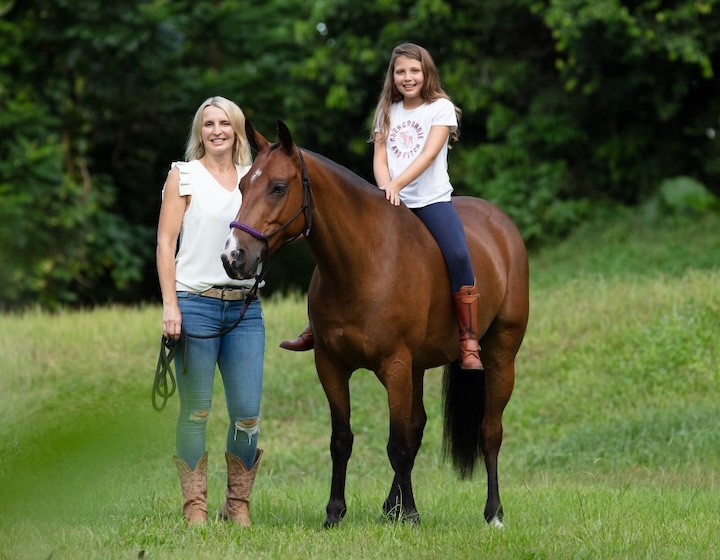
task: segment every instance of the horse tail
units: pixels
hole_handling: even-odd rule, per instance
[[[484,416],[485,388],[485,373],[474,371],[470,372],[461,369],[457,360],[445,365],[443,379],[444,420],[443,425],[443,458],[451,457],[454,468],[462,479],[471,478],[479,459],[482,455],[481,438],[481,424]]]

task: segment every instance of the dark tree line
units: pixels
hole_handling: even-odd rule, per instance
[[[171,160],[181,158],[190,118],[201,100],[217,93],[237,101],[257,128],[273,138],[276,118],[286,121],[300,145],[321,153],[372,181],[369,124],[392,47],[405,40],[427,46],[437,61],[445,87],[463,111],[461,141],[451,153],[451,176],[457,192],[491,199],[510,214],[531,246],[554,241],[603,207],[678,204],[700,211],[718,207],[720,167],[717,133],[720,128],[720,1],[606,0],[434,0],[349,2],[338,0],[310,3],[300,0],[130,0],[120,3],[97,0],[11,0],[0,4],[0,267],[3,272],[0,294],[3,308],[129,302],[153,299],[158,294],[154,263],[154,237],[162,184]],[[300,245],[282,256],[269,280],[277,287],[305,288],[312,261]]]

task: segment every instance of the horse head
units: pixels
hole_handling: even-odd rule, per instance
[[[295,239],[309,230],[311,211],[309,181],[302,152],[293,142],[289,129],[282,121],[278,121],[278,143],[272,144],[253,128],[252,124],[246,120],[246,134],[251,147],[257,155],[249,171],[241,178],[242,205],[234,221],[230,223],[231,229],[221,255],[224,268],[230,278],[241,279],[252,277],[260,273],[264,262],[285,244]]]

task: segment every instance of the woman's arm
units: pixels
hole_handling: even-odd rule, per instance
[[[168,175],[164,188],[157,233],[156,262],[163,304],[163,336],[178,339],[181,331],[181,315],[177,301],[175,281],[176,272],[175,265],[175,256],[179,234],[187,204],[187,197],[179,195],[179,170],[175,166]]]

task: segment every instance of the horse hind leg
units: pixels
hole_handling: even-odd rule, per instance
[[[487,474],[487,499],[484,511],[485,521],[494,526],[501,526],[504,514],[499,494],[498,473],[498,456],[502,438],[502,413],[512,390],[499,381],[507,377],[507,367],[500,367],[496,360],[485,356],[492,356],[491,345],[485,344],[483,351],[484,372],[480,372],[469,375],[467,371],[461,369],[457,360],[446,367],[443,386],[444,406],[444,456],[451,458],[453,466],[463,480],[472,478],[481,456],[483,457]]]
[[[510,333],[497,333],[484,342],[487,358],[485,362],[485,392],[484,413],[480,429],[480,441],[487,474],[487,500],[483,515],[490,525],[502,527],[504,514],[499,492],[498,460],[503,434],[502,415],[512,393],[514,385],[515,369],[514,359],[516,351],[507,350],[514,347],[514,338]]]

